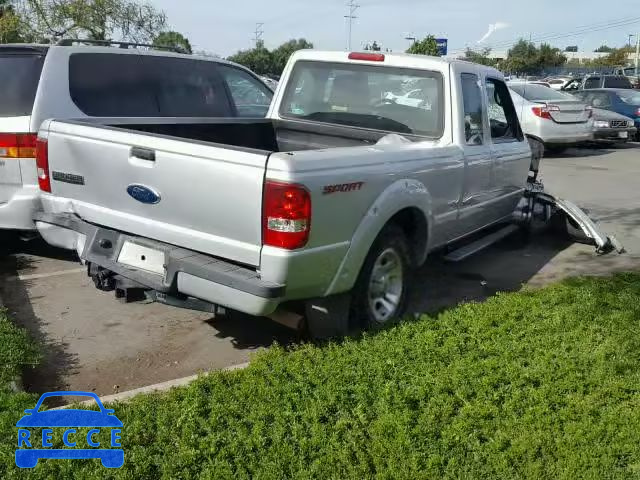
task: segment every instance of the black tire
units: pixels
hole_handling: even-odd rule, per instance
[[[561,154],[565,152],[569,147],[561,146],[553,146],[545,145],[545,151],[547,151],[552,154]]]
[[[353,290],[350,314],[352,327],[376,330],[395,324],[400,320],[406,311],[408,295],[410,286],[411,270],[410,251],[406,237],[402,229],[395,225],[391,224],[384,228],[374,242],[366,258]],[[382,322],[380,312],[382,308],[375,309],[374,305],[378,303],[370,299],[374,268],[380,260],[383,267],[386,257],[395,255],[400,264],[402,288],[394,311]],[[389,276],[389,280],[384,283],[395,283],[394,279],[399,275]]]

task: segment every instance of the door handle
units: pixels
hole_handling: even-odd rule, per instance
[[[131,157],[152,162],[155,162],[156,158],[156,154],[154,150],[141,147],[132,147],[130,153]]]

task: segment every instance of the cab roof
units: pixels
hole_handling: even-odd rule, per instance
[[[297,61],[301,60],[361,64],[371,64],[420,69],[448,70],[450,65],[460,64],[467,65],[472,63],[464,60],[430,56],[401,53],[379,52],[374,52],[370,51],[364,52],[330,51],[313,50],[299,50],[294,54],[293,59]],[[502,78],[502,73],[492,67],[476,64],[472,64],[479,68],[497,74]],[[354,53],[360,56],[370,55],[372,60],[360,59],[355,60],[348,57]],[[373,60],[376,56],[384,60]]]

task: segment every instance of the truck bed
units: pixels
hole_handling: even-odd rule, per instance
[[[79,125],[91,125],[99,128],[125,130],[188,140],[218,144],[233,148],[258,150],[266,152],[283,152],[356,146],[374,144],[389,133],[369,130],[353,127],[292,121],[261,119],[221,118],[204,119],[192,118],[166,120],[168,119],[96,118],[77,121],[73,120],[64,122]],[[416,140],[421,137],[406,135],[409,139]]]
[[[259,266],[262,246],[262,206],[263,184],[269,159],[272,153],[372,145],[387,134],[363,129],[297,122],[274,121],[266,119],[110,119],[84,121],[46,121],[39,134],[46,139],[52,195],[42,194],[45,211],[52,213],[71,213],[88,222],[171,244],[187,246],[193,250],[254,267]],[[150,198],[138,198],[133,191],[152,193]]]

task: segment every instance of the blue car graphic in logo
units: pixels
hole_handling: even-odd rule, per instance
[[[37,464],[39,459],[100,459],[104,467],[111,468],[120,468],[124,463],[124,452],[120,443],[122,423],[114,414],[114,410],[106,409],[96,394],[89,392],[54,392],[43,394],[34,408],[25,410],[26,415],[19,420],[15,426],[19,428],[18,435],[18,448],[15,453],[15,461],[17,466],[21,468],[34,468]],[[72,409],[53,410],[40,412],[38,411],[45,399],[58,396],[80,396],[94,398],[101,411],[95,411]],[[51,441],[54,428],[64,428],[63,441],[67,449],[54,449]],[[102,448],[96,437],[100,432],[101,428],[110,429],[110,448]],[[43,428],[41,438],[32,434],[31,428]],[[86,435],[79,434],[76,428],[91,428]],[[82,449],[74,447],[85,444],[92,448]]]
[[[149,187],[143,185],[137,184],[132,184],[127,187],[127,193],[133,198],[138,201],[142,203],[149,204],[156,204],[160,202],[161,198],[160,194]]]

